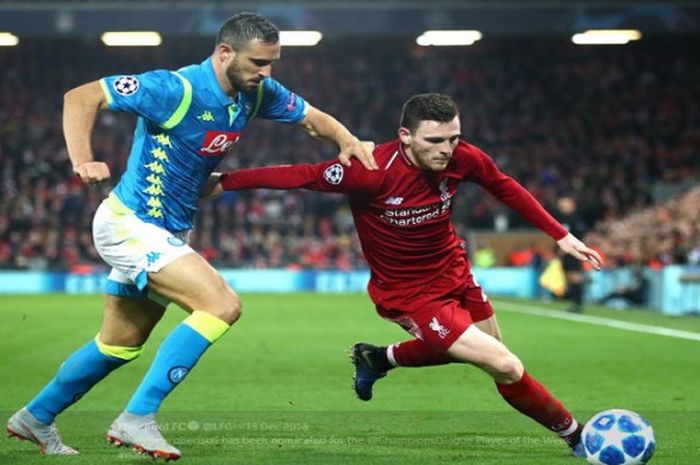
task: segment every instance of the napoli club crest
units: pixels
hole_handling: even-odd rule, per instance
[[[169,380],[174,384],[177,384],[183,380],[186,376],[189,371],[187,367],[179,366],[173,368],[169,370],[168,375]]]

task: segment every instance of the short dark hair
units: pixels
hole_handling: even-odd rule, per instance
[[[279,28],[266,18],[258,14],[249,12],[242,12],[231,17],[221,26],[216,39],[216,45],[224,43],[230,46],[235,50],[243,50],[251,40],[257,39],[266,44],[276,44],[279,40]]]
[[[400,121],[400,126],[409,129],[412,133],[416,130],[422,121],[437,121],[443,123],[452,121],[459,113],[457,106],[453,99],[447,95],[436,93],[425,93],[415,95],[408,99],[403,106]]]

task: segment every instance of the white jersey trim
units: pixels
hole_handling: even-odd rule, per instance
[[[399,151],[397,149],[385,167],[384,170],[388,170],[389,168],[393,163],[395,159],[398,155]]]

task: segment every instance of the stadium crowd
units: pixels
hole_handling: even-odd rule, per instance
[[[670,40],[645,40],[628,47],[577,47],[561,39],[503,39],[487,39],[470,48],[421,48],[405,40],[323,42],[312,50],[287,48],[273,71],[288,87],[335,116],[362,138],[381,142],[394,138],[400,104],[412,94],[434,90],[452,95],[462,110],[462,136],[490,153],[502,169],[517,179],[555,214],[558,197],[571,194],[577,198],[580,221],[591,230],[588,241],[604,251],[611,263],[669,264],[700,261],[700,192],[697,188],[665,202],[653,196],[655,186],[697,182],[700,175],[700,56]],[[102,263],[91,242],[91,215],[124,169],[135,120],[112,112],[101,112],[93,140],[97,159],[109,162],[114,178],[108,186],[84,187],[72,173],[61,133],[62,93],[81,82],[112,74],[132,74],[156,67],[176,69],[206,55],[212,45],[208,40],[173,40],[153,49],[109,49],[91,41],[66,40],[26,41],[18,47],[0,49],[0,204],[0,268],[63,269]],[[203,202],[192,240],[195,247],[217,266],[330,268],[351,269],[365,266],[344,196],[304,192],[229,192],[216,199]],[[296,129],[262,121],[254,123],[220,168],[225,169],[285,163],[313,162],[336,157],[335,147],[323,147]],[[453,207],[458,230],[519,228],[529,226],[474,185],[465,185]]]

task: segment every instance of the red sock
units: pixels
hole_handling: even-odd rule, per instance
[[[405,341],[392,345],[387,348],[387,354],[391,363],[403,367],[414,367],[431,366],[447,364],[452,361],[444,349],[431,345],[420,339],[414,339]]]
[[[510,405],[520,412],[528,416],[542,425],[557,433],[565,440],[578,430],[578,425],[569,411],[539,383],[525,372],[520,380],[512,384],[496,384],[499,392]]]

